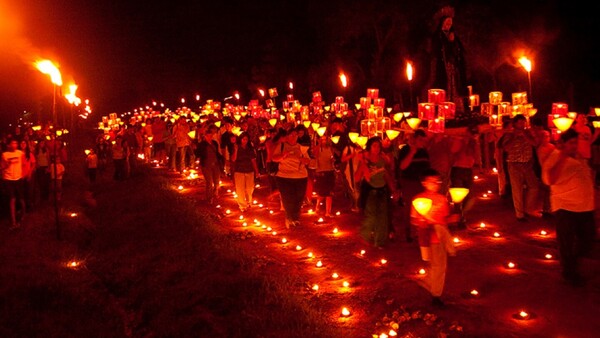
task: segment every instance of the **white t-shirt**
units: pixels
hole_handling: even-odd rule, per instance
[[[550,185],[550,200],[552,212],[561,209],[576,212],[580,212],[593,211],[595,207],[594,198],[595,194],[591,168],[583,161],[569,157],[561,171],[558,179],[555,184]],[[548,184],[548,177],[549,171],[558,161],[560,154],[560,150],[555,150],[550,155],[546,161],[542,164],[543,172],[542,176],[544,183]]]
[[[3,170],[2,177],[5,180],[18,180],[23,178],[23,168],[24,154],[21,150],[17,150],[13,151],[6,151],[2,153],[2,161],[9,165]]]

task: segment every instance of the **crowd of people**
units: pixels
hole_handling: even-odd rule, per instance
[[[431,133],[425,128],[401,128],[400,136],[391,139],[384,133],[370,135],[366,143],[362,145],[350,135],[357,130],[351,111],[343,117],[319,115],[319,128],[279,118],[274,125],[267,119],[248,116],[240,119],[224,116],[195,121],[183,110],[177,114],[147,114],[144,119],[99,132],[95,147],[87,151],[85,162],[90,183],[95,184],[97,176],[110,171],[113,180],[122,181],[131,176],[143,162],[163,166],[173,174],[187,175],[191,170],[198,170],[204,178],[206,203],[213,206],[219,202],[220,181],[229,180],[234,184],[238,208],[243,212],[251,208],[256,181],[264,176],[271,192],[269,198],[276,202],[285,215],[285,228],[300,227],[302,206],[309,206],[324,217],[332,217],[332,205],[343,206],[361,215],[362,221],[358,232],[363,240],[378,249],[398,239],[397,229],[408,243],[418,239],[423,259],[430,262],[434,278],[431,291],[434,304],[440,305],[447,255],[455,253],[448,233],[451,225],[462,226],[475,200],[468,195],[463,202],[463,215],[451,214],[449,191],[451,187],[472,188],[474,175],[483,168],[481,154],[483,136],[478,125],[472,125],[459,133]],[[600,130],[594,130],[582,114],[569,131],[560,134],[560,139],[551,140],[551,132],[540,124],[516,114],[502,129],[494,130],[495,165],[498,173],[498,193],[512,199],[516,221],[525,222],[532,217],[546,217],[557,221],[557,233],[564,278],[575,285],[582,282],[577,266],[578,257],[591,249],[595,238],[594,207],[595,173],[593,147],[599,143]],[[59,200],[67,155],[66,146],[48,126],[35,132],[30,128],[2,137],[2,156],[3,190],[12,229],[18,228],[25,212],[54,196]],[[425,197],[432,201],[431,212],[424,214],[416,209],[413,201]]]
[[[62,190],[62,180],[65,173],[65,163],[67,159],[67,150],[66,143],[46,124],[35,131],[31,126],[15,128],[14,132],[5,134],[0,139],[0,147],[2,154],[0,165],[2,172],[3,186],[2,197],[5,202],[1,205],[8,208],[3,209],[10,220],[10,229],[14,230],[19,228],[27,212],[49,201],[53,197],[60,201]]]
[[[448,192],[451,187],[473,188],[473,175],[483,169],[481,156],[482,138],[478,125],[469,126],[464,132],[456,134],[432,133],[422,128],[416,130],[406,129],[396,139],[391,139],[384,133],[371,136],[363,147],[350,138],[350,132],[357,130],[351,117],[321,117],[320,126],[326,127],[324,132],[303,124],[280,120],[272,127],[267,119],[247,117],[235,121],[229,116],[196,122],[181,114],[177,120],[157,115],[130,127],[100,135],[96,151],[98,167],[112,161],[115,169],[114,179],[121,180],[131,173],[135,162],[152,160],[176,173],[185,174],[191,169],[198,169],[205,178],[207,204],[219,203],[219,180],[230,179],[234,185],[239,208],[243,212],[251,208],[256,180],[264,176],[271,190],[270,199],[276,199],[285,215],[285,227],[289,229],[300,225],[302,206],[309,206],[324,217],[331,217],[332,205],[345,205],[354,212],[361,213],[362,221],[359,232],[363,240],[380,249],[397,239],[397,229],[408,243],[418,238],[420,246],[441,246],[422,257],[445,271],[445,260],[440,251],[454,254],[446,240],[449,225],[463,226],[475,201],[469,194],[463,202],[463,214],[458,217],[437,204],[451,202]],[[563,133],[559,140],[551,140],[550,131],[534,121],[529,122],[520,114],[505,123],[505,128],[493,131],[496,164],[498,175],[498,192],[513,202],[515,221],[526,222],[533,217],[547,217],[551,219],[577,219],[588,225],[561,226],[559,233],[561,256],[565,257],[565,278],[578,284],[580,279],[574,260],[582,251],[573,248],[574,243],[584,243],[581,248],[589,248],[593,242],[595,227],[593,215],[594,202],[583,202],[580,195],[568,196],[572,191],[561,191],[560,184],[566,184],[570,188],[584,187],[583,182],[565,183],[567,172],[558,173],[551,164],[558,156],[571,167],[580,162],[577,180],[586,178],[586,190],[595,186],[591,147],[598,142],[599,130],[594,131],[583,114],[568,133]],[[416,215],[412,201],[424,195],[434,196],[434,210],[440,210],[437,216]],[[566,150],[572,136],[576,135],[575,152]],[[440,290],[432,294],[439,303]],[[573,213],[584,212],[585,216],[571,217]]]

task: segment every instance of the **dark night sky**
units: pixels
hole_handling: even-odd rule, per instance
[[[345,4],[349,1],[327,1],[322,5],[313,1],[152,1],[104,1],[30,0],[16,5],[7,0],[0,0],[0,110],[2,122],[9,120],[23,110],[39,110],[44,100],[48,101],[53,91],[48,79],[30,65],[37,55],[59,61],[65,83],[71,78],[80,86],[78,96],[90,99],[98,115],[130,110],[153,99],[174,103],[182,97],[192,98],[198,92],[204,100],[210,98],[220,99],[235,90],[247,90],[252,66],[263,62],[265,48],[277,50],[285,44],[287,54],[283,57],[289,61],[288,68],[279,70],[293,76],[318,60],[320,54],[315,42],[320,33],[314,26],[314,9],[335,13],[336,3]],[[594,63],[599,52],[596,25],[592,25],[593,12],[567,2],[555,1],[557,12],[562,14],[556,25],[562,35],[549,50],[557,56],[553,71],[561,78],[572,76],[596,83],[600,81],[600,68]],[[508,0],[490,2],[513,17],[517,13],[536,9],[534,4]],[[226,79],[214,77],[224,73],[240,75]],[[525,13],[523,18],[515,17],[515,21],[528,20]],[[265,87],[284,85],[266,83]],[[564,60],[573,60],[571,65],[564,64]]]

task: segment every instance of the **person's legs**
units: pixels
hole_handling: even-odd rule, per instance
[[[512,190],[512,194],[513,204],[516,216],[519,219],[525,219],[524,192],[523,186],[525,182],[523,170],[525,165],[521,163],[514,163],[510,162],[512,163],[508,163],[508,169],[510,180],[510,185]]]
[[[254,173],[250,172],[251,173],[246,173],[244,174],[245,180],[244,178],[245,186],[245,195],[248,206],[252,205],[253,194],[255,186],[255,182]]]
[[[375,194],[373,198],[375,201],[375,221],[373,224],[373,228],[374,236],[373,240],[376,247],[382,247],[386,245],[389,237],[389,215],[388,211],[389,199],[389,194],[386,189],[376,189],[378,190],[373,190]]]
[[[576,225],[572,223],[573,213],[561,209],[556,212],[556,224],[557,238],[560,256],[560,260],[562,269],[562,277],[568,281],[572,281],[579,278],[577,270],[577,257],[575,245],[575,231],[574,226]]]
[[[430,283],[431,287],[430,292],[433,297],[439,297],[442,295],[445,282],[445,278],[447,262],[447,254],[443,246],[439,243],[431,244],[431,254],[432,254],[430,262]]]

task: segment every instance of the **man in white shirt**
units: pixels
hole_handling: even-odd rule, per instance
[[[542,165],[544,183],[550,186],[550,197],[551,209],[556,215],[556,226],[563,277],[566,281],[575,286],[582,286],[584,281],[578,270],[578,258],[590,252],[594,242],[596,232],[594,214],[595,203],[594,198],[594,182],[591,169],[585,162],[578,158],[578,134],[574,129],[570,129],[561,134],[559,147],[548,158]]]
[[[6,151],[2,153],[0,164],[2,171],[2,177],[5,190],[9,197],[10,203],[11,220],[12,222],[10,229],[15,229],[20,226],[20,222],[25,212],[24,186],[22,181],[25,170],[26,163],[24,153],[18,149],[18,144],[17,140],[13,138],[8,141],[7,145],[8,147]],[[20,205],[19,216],[17,218],[16,201],[18,197]]]

